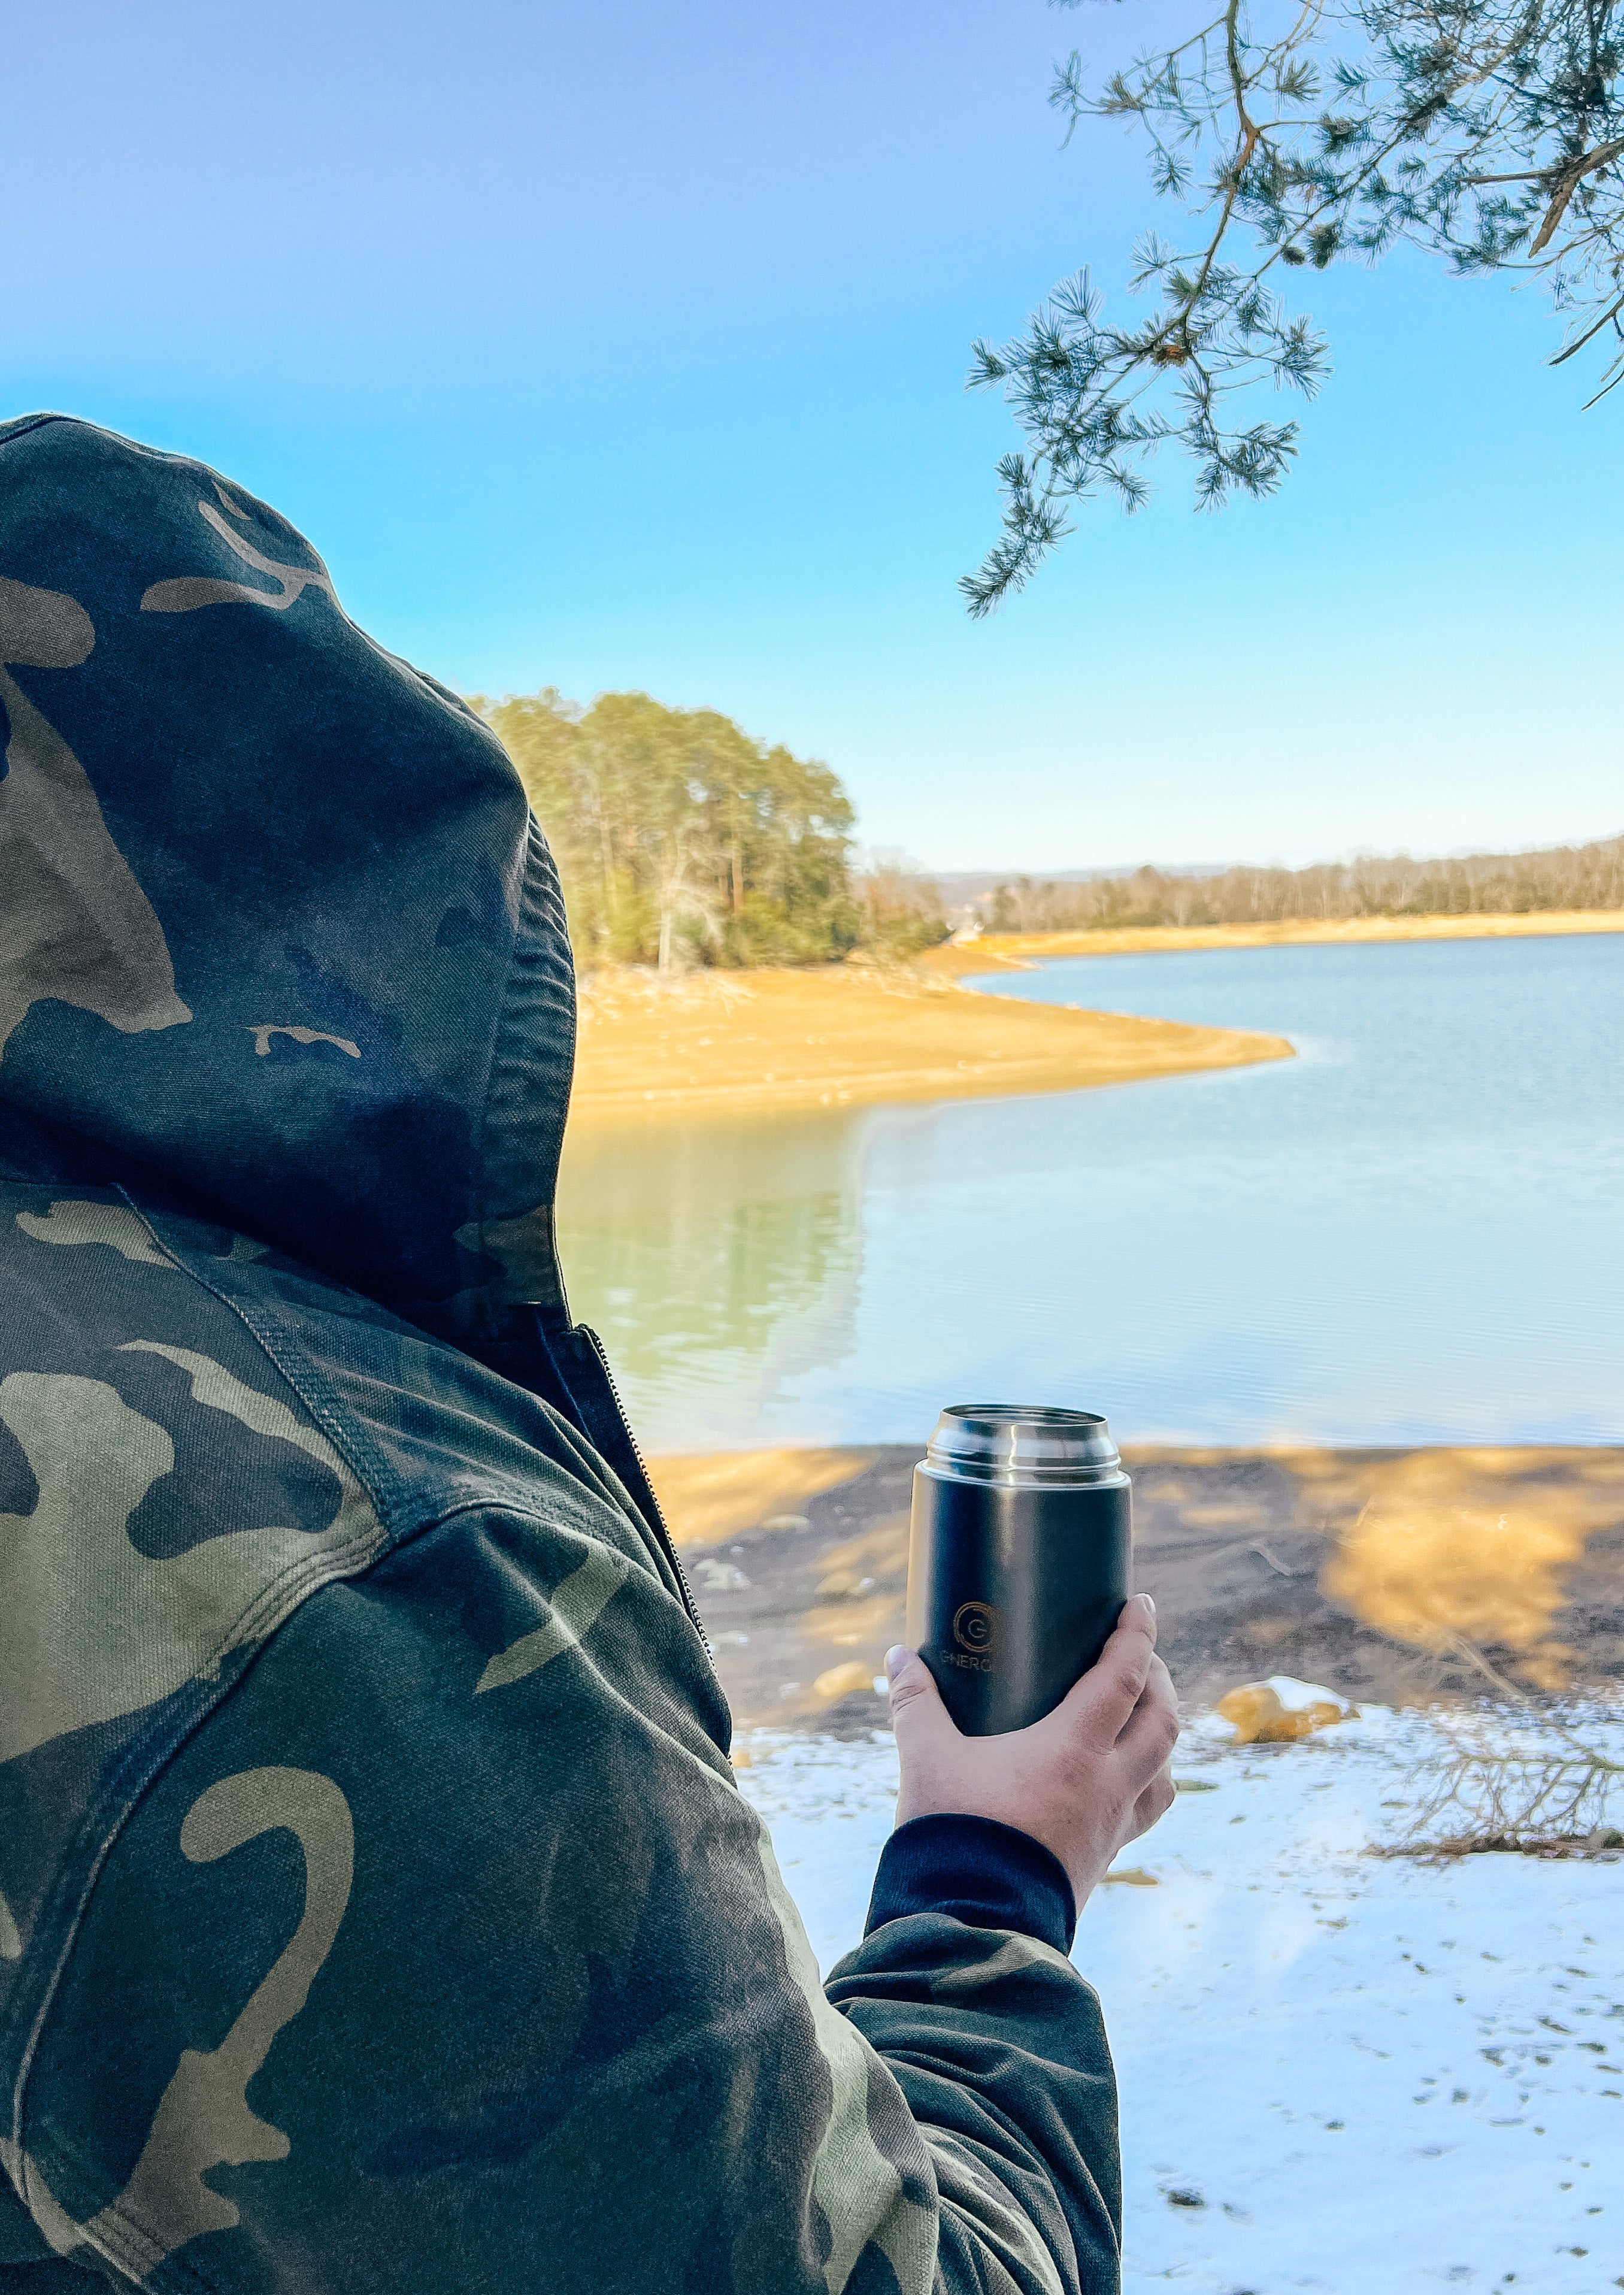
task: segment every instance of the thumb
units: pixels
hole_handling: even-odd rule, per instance
[[[893,1727],[901,1752],[911,1748],[922,1750],[930,1740],[959,1735],[942,1700],[935,1680],[918,1653],[896,1645],[885,1654]]]
[[[1080,1720],[1088,1725],[1090,1736],[1101,1751],[1113,1746],[1129,1722],[1146,1687],[1155,1656],[1156,1625],[1154,1600],[1141,1592],[1124,1603],[1115,1627],[1095,1664],[1078,1679],[1049,1721],[1063,1719],[1062,1727],[1075,1727]]]

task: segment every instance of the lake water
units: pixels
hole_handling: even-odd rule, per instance
[[[1010,996],[1280,1033],[1298,1048],[1292,1062],[1062,1094],[570,1133],[561,1197],[561,1247],[574,1311],[603,1334],[639,1439],[650,1450],[922,1439],[944,1401],[1041,1401],[1105,1410],[1122,1439],[1240,1444],[1624,1441],[1624,935],[1495,942],[1382,943],[1070,960],[975,984]]]

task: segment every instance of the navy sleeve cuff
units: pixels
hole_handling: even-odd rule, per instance
[[[864,1934],[893,1920],[919,1912],[939,1911],[976,1927],[1007,1929],[1030,1935],[1069,1955],[1076,1925],[1076,1907],[1070,1883],[1057,1858],[1029,1834],[988,1818],[963,1815],[934,1815],[912,1819],[893,1833],[881,1853]]]

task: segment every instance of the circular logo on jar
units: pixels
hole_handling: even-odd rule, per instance
[[[955,1613],[952,1623],[953,1638],[961,1649],[976,1655],[986,1656],[994,1653],[997,1645],[1000,1613],[995,1605],[977,1600],[962,1604]]]

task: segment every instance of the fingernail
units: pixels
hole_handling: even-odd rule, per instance
[[[1146,1611],[1153,1620],[1156,1615],[1155,1599],[1147,1592],[1140,1592],[1135,1598],[1144,1605]]]
[[[886,1677],[889,1681],[894,1681],[898,1672],[911,1653],[902,1645],[895,1645],[885,1651],[884,1662]]]

